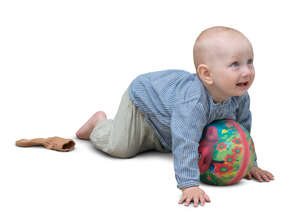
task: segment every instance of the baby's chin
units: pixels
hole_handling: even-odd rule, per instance
[[[231,97],[236,96],[241,96],[245,95],[245,94],[248,90],[249,89],[245,89],[241,90],[240,88],[236,88],[236,87],[234,88],[230,91],[228,91],[227,96]]]
[[[249,89],[244,89],[246,90],[241,90],[235,91],[234,95],[232,96],[241,96],[245,95],[248,90]]]

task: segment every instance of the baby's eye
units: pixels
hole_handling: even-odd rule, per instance
[[[231,66],[236,67],[240,66],[238,65],[240,64],[236,61],[237,62],[233,62],[231,65]]]
[[[250,58],[248,61],[248,64],[252,64],[253,62],[252,58],[251,60]]]

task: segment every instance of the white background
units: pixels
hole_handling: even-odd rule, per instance
[[[299,218],[297,214],[299,193],[299,105],[299,22],[300,16],[296,1],[180,1],[172,0],[148,1],[116,0],[104,1],[30,0],[24,1],[0,0],[0,83],[1,105],[0,188],[0,220],[6,221],[15,220],[140,220],[218,220],[246,220],[282,218],[292,220]],[[132,80],[140,74],[157,70],[176,68],[194,72],[192,49],[195,39],[202,30],[215,25],[230,26],[243,32],[253,44],[255,55],[256,80],[250,90],[253,117],[252,136],[255,142],[259,166],[275,174],[275,181],[265,183],[243,180],[237,185],[225,187],[202,186],[213,202],[202,207],[186,207],[177,203],[182,192],[177,189],[171,154],[147,153],[128,160],[114,159],[93,148],[89,142],[76,139],[75,132],[95,111],[104,110],[111,119],[116,113],[122,94]],[[24,138],[49,137],[58,136],[75,139],[76,145],[75,151],[65,153],[39,148],[19,148],[14,145],[16,140]]]

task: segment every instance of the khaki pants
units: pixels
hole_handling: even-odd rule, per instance
[[[158,139],[155,135],[152,128],[145,119],[144,113],[140,112],[136,106],[132,102],[129,97],[128,88],[123,96],[117,113],[114,120],[109,119],[101,120],[95,127],[90,135],[90,140],[96,148],[101,150],[114,157],[125,158],[132,157],[141,152],[154,149],[163,152],[170,152],[167,148],[163,147]]]

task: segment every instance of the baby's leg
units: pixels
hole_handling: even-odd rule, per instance
[[[92,131],[95,127],[99,121],[107,118],[106,114],[102,111],[98,111],[84,124],[81,127],[76,133],[76,136],[80,139],[84,139],[89,140],[90,135]]]
[[[95,126],[90,135],[90,140],[93,145],[98,149],[114,157],[123,158],[128,158],[133,157],[139,153],[142,152],[153,149],[158,149],[159,151],[166,152],[166,150],[161,146],[159,141],[156,137],[150,125],[146,122],[144,114],[134,105],[130,99],[128,90],[126,90],[122,97],[117,113],[114,119],[105,119],[103,120]]]
[[[130,99],[128,90],[126,90],[122,97],[116,116],[112,119],[106,119],[97,124],[93,130],[90,135],[90,140],[93,145],[98,149],[114,157],[123,158],[129,158],[134,156],[140,152],[143,147],[149,146],[147,142],[145,142],[146,138],[150,135],[148,126],[145,129],[145,120],[141,117],[142,113],[138,111],[138,108],[134,105]]]

